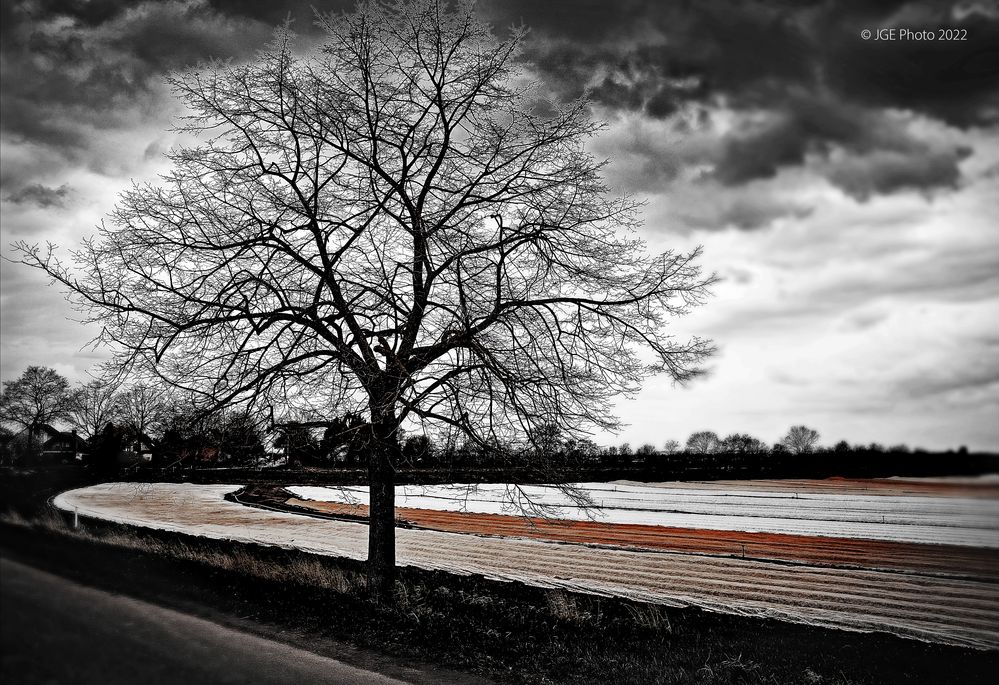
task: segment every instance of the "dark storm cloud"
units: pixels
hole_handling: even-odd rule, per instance
[[[881,148],[908,149],[920,146],[900,131],[896,122],[888,120],[879,112],[825,98],[819,99],[800,92],[789,96],[762,121],[733,132],[724,139],[716,176],[722,182],[731,185],[774,176],[781,167],[803,164],[807,155],[826,153],[834,145],[856,153],[864,153]]]
[[[299,34],[316,34],[314,3],[308,1],[268,3],[210,0],[17,0],[3,3],[0,9],[0,31],[3,71],[2,130],[6,140],[26,143],[39,149],[38,173],[50,172],[59,159],[76,163],[83,158],[94,158],[92,130],[127,129],[137,120],[151,121],[169,107],[158,89],[168,71],[187,67],[212,58],[239,60],[250,56],[270,39],[275,28],[287,20]],[[348,9],[354,2],[318,3],[324,12]],[[4,173],[3,184],[26,185],[32,179]]]
[[[248,18],[272,26],[276,26],[291,19],[293,29],[298,33],[304,34],[320,30],[315,25],[315,14],[317,10],[324,14],[351,11],[356,5],[356,0],[298,0],[278,2],[248,2],[244,0],[211,0],[211,4],[216,10],[231,16]]]
[[[42,208],[59,207],[65,207],[73,192],[69,184],[64,184],[56,188],[48,187],[38,183],[28,185],[4,198],[5,202],[23,205],[34,205]]]
[[[164,2],[97,2],[12,2],[3,4],[2,43],[4,94],[2,105],[2,130],[7,140],[29,143],[74,161],[90,144],[89,131],[129,126],[136,116],[153,116],[162,109],[156,91],[166,72],[212,58],[238,58],[250,54],[271,37],[273,27],[245,17],[228,17],[201,0],[175,0]]]
[[[982,3],[982,7],[992,5],[992,11],[959,11],[975,4],[952,2],[914,2],[903,4],[892,13],[863,14],[842,10],[830,15],[830,31],[826,33],[822,72],[832,90],[847,99],[875,106],[908,109],[929,115],[956,126],[996,123],[999,119],[999,14],[994,3]],[[934,40],[858,41],[854,37],[864,29],[891,28],[931,32]],[[955,29],[959,37],[966,30],[966,40],[948,41],[936,37],[940,28]]]
[[[804,165],[809,155],[827,160],[815,166],[829,181],[856,199],[864,200],[875,194],[885,194],[901,190],[931,191],[937,188],[957,188],[961,178],[959,163],[971,153],[968,148],[919,138],[907,131],[905,118],[878,110],[830,100],[810,99],[796,95],[788,99],[783,106],[762,124],[724,137],[715,173],[716,178],[727,185],[738,185],[752,180],[774,177],[782,167]]]
[[[621,3],[550,0],[546,2],[496,0],[484,3],[484,11],[498,28],[523,20],[532,28],[533,38],[526,56],[561,93],[574,94],[589,88],[594,97],[607,105],[644,109],[648,114],[656,96],[667,92],[679,102],[722,95],[742,105],[769,105],[793,92],[827,90],[857,104],[908,108],[958,125],[999,121],[999,12],[975,11],[970,3],[919,0],[907,2],[807,2],[712,0],[673,2],[631,0]],[[967,30],[967,41],[864,41],[861,30],[895,27],[917,31],[944,28]]]
[[[753,122],[723,134],[710,161],[714,178],[729,186],[776,176],[781,169],[824,160],[822,174],[855,199],[902,190],[928,191],[959,186],[962,177],[958,163],[970,153],[967,149],[920,141],[895,129],[899,119],[885,113],[902,110],[960,127],[999,124],[999,13],[994,3],[916,2],[805,2],[712,0],[667,3],[656,0],[611,3],[558,0],[543,2],[487,2],[485,9],[497,28],[522,20],[532,27],[532,39],[525,56],[554,92],[569,98],[586,92],[599,105],[609,110],[638,112],[653,118],[669,117],[680,109],[726,107]],[[967,32],[967,41],[864,41],[860,31],[884,28],[935,31],[943,27]]]
[[[850,158],[829,164],[826,173],[828,179],[849,195],[860,201],[865,201],[875,194],[888,194],[902,190],[913,190],[929,194],[938,189],[954,189],[960,186],[961,174],[957,164],[971,152],[966,148],[937,150],[927,147],[912,155],[890,151],[881,151],[864,157]]]
[[[588,2],[580,5],[570,0],[514,3],[496,1],[487,4],[497,24],[503,23],[499,16],[523,20],[531,27],[533,39],[526,56],[559,93],[572,96],[587,90],[604,105],[642,110],[651,115],[669,113],[675,107],[692,99],[701,100],[720,94],[759,98],[767,91],[809,81],[815,48],[805,22],[815,12],[800,4],[792,11],[778,3],[719,1],[686,2],[632,1],[624,3]]]
[[[811,215],[814,210],[789,201],[777,199],[761,194],[755,194],[748,196],[739,196],[721,207],[713,207],[711,211],[704,214],[679,213],[685,224],[692,227],[709,229],[732,226],[749,231],[770,226],[775,220],[788,218],[803,219]]]
[[[538,41],[531,44],[526,56],[545,77],[550,88],[561,98],[569,99],[578,97],[586,93],[593,101],[611,108],[643,112],[658,119],[674,113],[683,103],[702,100],[709,94],[708,79],[702,71],[679,60],[669,61],[664,60],[659,47],[636,45],[623,50],[615,45],[583,46],[560,39],[545,43]]]
[[[957,126],[999,122],[999,12],[974,11],[974,3],[930,2],[816,2],[713,0],[668,3],[661,0],[479,0],[479,10],[502,35],[510,24],[526,23],[533,30],[524,57],[556,93],[567,98],[587,92],[597,104],[613,112],[638,112],[655,119],[670,118],[682,109],[728,108],[736,113],[764,112],[763,123],[723,133],[706,160],[649,160],[661,182],[670,183],[686,164],[712,163],[713,178],[729,186],[774,176],[783,168],[804,165],[813,155],[824,159],[837,149],[847,150],[853,159],[827,164],[826,177],[856,198],[910,188],[954,187],[960,183],[961,150],[877,140],[867,131],[886,109],[904,109]],[[131,121],[162,115],[165,104],[156,89],[166,72],[213,57],[239,59],[252,55],[285,19],[301,34],[317,33],[312,0],[266,3],[231,0],[17,0],[3,3],[0,18],[4,80],[2,127],[7,140],[26,141],[72,161],[91,146],[92,129],[127,127]],[[859,31],[886,27],[939,28],[968,29],[969,40],[961,43],[863,41]],[[350,9],[354,0],[314,3],[323,12]],[[22,178],[14,190],[37,179]],[[885,126],[874,126],[879,135],[888,134]]]

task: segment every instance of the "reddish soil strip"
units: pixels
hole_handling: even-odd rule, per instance
[[[626,548],[775,560],[816,565],[895,570],[978,578],[999,582],[999,550],[973,548],[953,545],[941,545],[734,531],[725,531],[583,521],[552,520],[492,514],[441,511],[409,508],[396,508],[397,518],[417,528],[447,532],[537,539],[549,541],[607,545]],[[288,505],[335,515],[367,516],[367,506],[305,500],[293,498],[286,500]]]

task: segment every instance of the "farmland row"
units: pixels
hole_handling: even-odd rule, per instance
[[[424,529],[468,534],[527,538],[571,543],[612,546],[693,554],[717,555],[833,566],[868,568],[981,578],[999,582],[999,550],[953,545],[940,545],[828,537],[818,542],[812,536],[615,524],[600,521],[573,521],[542,518],[405,508],[396,510],[397,519],[408,525]],[[318,512],[355,517],[367,517],[367,506],[289,498],[286,504]]]
[[[565,490],[550,486],[493,484],[397,487],[396,502],[399,507],[487,514],[533,512],[562,519],[636,525],[864,539],[999,548],[999,499],[927,496],[874,496],[849,492],[802,493],[790,490],[728,490],[635,484],[580,483]],[[326,487],[295,486],[288,489],[301,499],[367,505],[367,487],[360,486],[331,488]]]

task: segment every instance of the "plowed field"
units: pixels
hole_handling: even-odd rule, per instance
[[[837,543],[828,538],[808,540],[806,536],[750,537],[732,531],[723,535],[691,530],[663,530],[665,541],[649,542],[655,531],[642,530],[643,544],[634,546],[619,538],[561,540],[528,534],[522,526],[514,536],[422,529],[397,530],[397,557],[400,564],[523,582],[541,587],[564,588],[605,595],[615,595],[673,606],[693,606],[713,611],[764,616],[802,623],[862,631],[885,631],[922,640],[999,650],[999,593],[993,553],[973,548],[942,549],[946,545],[909,545],[904,548],[878,543],[856,545],[856,538]],[[298,548],[317,553],[364,559],[368,527],[361,523],[323,519],[244,506],[223,499],[238,486],[104,484],[61,494],[54,502],[62,509],[114,521],[210,537]],[[615,530],[564,525],[543,531],[550,536],[560,529],[567,535],[597,538],[622,534]],[[435,525],[456,525],[453,518]],[[741,545],[747,544],[746,559],[741,556]]]
[[[469,534],[525,538],[573,543],[795,562],[821,565],[908,571],[958,576],[979,577],[999,583],[999,550],[973,548],[965,546],[925,544],[828,537],[820,538],[798,535],[676,528],[641,525],[613,524],[594,521],[575,521],[403,508],[397,508],[397,520],[416,528]],[[289,505],[329,514],[366,517],[369,509],[364,505],[353,505],[288,498]]]
[[[477,514],[543,513],[546,517],[572,521],[703,530],[734,531],[950,545],[999,549],[999,497],[980,497],[981,484],[963,484],[943,495],[935,482],[912,493],[912,486],[899,492],[896,480],[879,481],[847,481],[841,489],[825,481],[734,481],[723,483],[581,483],[561,488],[541,485],[461,484],[426,486],[409,485],[396,487],[396,505],[408,509],[443,511]],[[368,488],[361,486],[336,488],[292,486],[287,489],[300,499],[366,505]]]

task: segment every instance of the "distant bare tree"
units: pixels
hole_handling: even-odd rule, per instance
[[[588,438],[580,438],[576,439],[571,439],[567,442],[566,449],[571,456],[581,459],[588,460],[598,456],[600,453],[600,448],[594,441]]]
[[[282,450],[290,463],[299,462],[312,463],[321,456],[321,443],[312,428],[297,423],[287,423],[280,426],[278,435],[273,445]]]
[[[812,452],[820,437],[818,432],[802,425],[792,427],[784,437],[781,442],[791,453],[798,454],[803,454]]]
[[[531,451],[535,456],[541,459],[547,459],[564,451],[565,447],[565,439],[562,427],[555,423],[548,423],[531,428],[527,434],[528,443]]]
[[[342,457],[347,466],[357,466],[365,463],[369,448],[368,443],[370,432],[367,420],[359,413],[349,413],[339,417],[335,417],[325,429],[321,443],[321,452],[324,459],[335,460]],[[411,449],[407,453],[405,449],[407,459],[412,456],[415,450]],[[403,441],[404,446],[409,443],[409,437]]]
[[[157,434],[163,431],[170,416],[184,411],[170,406],[173,400],[164,393],[161,387],[148,383],[138,383],[121,392],[118,405],[121,418],[119,422],[137,436]]]
[[[664,455],[665,454],[669,455],[676,454],[680,449],[680,445],[678,441],[673,439],[669,439],[664,443],[662,451]]]
[[[518,66],[525,29],[499,42],[466,2],[362,2],[355,13],[321,18],[326,43],[304,59],[292,54],[290,36],[282,33],[249,64],[214,63],[170,81],[191,112],[184,130],[209,136],[199,147],[171,151],[174,168],[160,185],[140,185],[126,193],[97,240],[85,243],[71,272],[38,246],[20,244],[21,258],[64,284],[120,351],[115,363],[135,374],[194,392],[203,412],[227,405],[296,405],[319,416],[362,411],[371,418],[369,572],[374,595],[387,597],[395,573],[393,464],[401,458],[398,432],[405,422],[427,431],[459,431],[484,450],[552,423],[568,436],[618,427],[610,403],[654,372],[682,382],[694,376],[711,345],[699,339],[683,342],[666,333],[666,322],[702,302],[712,281],[696,264],[698,253],[649,255],[635,233],[638,203],[610,194],[585,143],[601,129],[586,102],[544,103]]]
[[[264,456],[265,450],[261,421],[256,417],[244,411],[229,410],[216,415],[214,423],[210,430],[210,434],[219,448],[220,459],[231,464],[246,465],[256,463]]]
[[[641,456],[651,456],[657,453],[655,446],[649,443],[643,443],[636,451],[636,455]]]
[[[767,451],[767,446],[762,441],[747,434],[742,434],[734,433],[727,436],[720,442],[719,449],[721,451],[740,454],[755,453],[759,453]]]
[[[433,443],[427,435],[408,435],[403,444],[402,453],[406,463],[411,466],[415,466],[422,465],[432,457],[433,451]]]
[[[717,434],[711,431],[700,431],[692,434],[686,442],[685,448],[687,452],[701,454],[706,454],[715,452],[719,449],[720,442]]]
[[[118,391],[120,387],[115,382],[100,380],[93,380],[73,391],[70,396],[70,412],[69,421],[88,439],[94,438],[101,433],[108,423],[119,420],[122,407],[122,398]]]
[[[71,400],[68,380],[53,369],[39,366],[29,366],[17,380],[3,382],[3,390],[0,396],[0,422],[14,425],[26,430],[28,451],[35,451],[37,433],[41,426],[67,420],[70,418]]]

